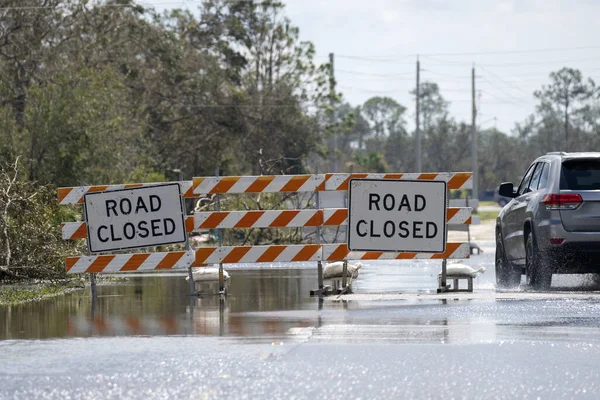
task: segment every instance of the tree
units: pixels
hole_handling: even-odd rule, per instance
[[[554,110],[563,116],[564,138],[565,151],[569,151],[572,147],[572,140],[569,136],[572,120],[572,116],[582,111],[584,107],[583,103],[588,100],[598,92],[594,81],[589,78],[585,82],[579,70],[565,67],[555,72],[550,73],[551,83],[534,92],[534,96],[539,100],[538,111],[542,113],[549,109]]]
[[[404,130],[405,121],[403,114],[407,109],[391,98],[387,97],[374,97],[367,100],[362,107],[362,111],[365,118],[369,124],[373,137],[379,139],[388,136],[392,133]]]
[[[498,188],[499,184],[503,182],[517,182],[521,174],[524,172],[525,164],[531,162],[531,154],[524,139],[518,138],[513,136],[509,136],[502,132],[495,129],[480,131],[478,143],[479,175],[479,184],[482,189],[489,188]]]
[[[419,105],[423,132],[426,132],[440,120],[447,116],[449,103],[442,97],[439,91],[439,87],[436,83],[426,81],[420,84],[420,100]],[[416,89],[410,92],[416,99]]]

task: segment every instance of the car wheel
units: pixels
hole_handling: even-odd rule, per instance
[[[535,244],[533,234],[530,232],[527,237],[526,246],[526,277],[527,285],[535,289],[548,289],[551,285],[552,274],[548,266],[544,265],[543,261]]]
[[[520,283],[521,276],[520,269],[514,267],[507,258],[504,250],[501,232],[498,230],[496,237],[495,267],[496,277],[496,288],[516,288]]]

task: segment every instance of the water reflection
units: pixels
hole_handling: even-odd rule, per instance
[[[571,337],[591,338],[594,329],[600,327],[600,300],[545,299],[524,301],[484,301],[423,299],[387,301],[324,301],[309,297],[310,290],[316,288],[317,282],[314,269],[255,269],[231,271],[229,296],[212,296],[210,288],[200,297],[188,296],[189,287],[184,275],[130,276],[127,281],[99,286],[97,300],[93,300],[88,290],[48,299],[44,301],[0,308],[0,339],[37,339],[64,337],[183,335],[200,335],[242,338],[246,340],[310,340],[315,342],[420,343],[483,343],[507,340],[547,339],[552,340]],[[376,276],[389,278],[380,287],[409,283],[420,291],[431,286],[427,284],[417,285],[415,279],[433,278],[422,272],[433,271],[433,267],[402,267],[381,265],[380,270],[365,268],[365,273],[355,282],[368,292],[378,290]]]
[[[23,338],[42,338],[76,336],[163,335],[187,334],[208,335],[245,335],[282,334],[292,326],[314,325],[315,319],[311,322],[303,318],[287,321],[243,313],[285,310],[311,310],[316,318],[316,300],[307,296],[316,283],[314,271],[306,269],[236,271],[231,281],[229,295],[225,297],[207,293],[198,297],[188,296],[189,287],[184,276],[134,276],[121,283],[99,285],[97,299],[93,299],[88,290],[68,294],[37,302],[5,307],[0,307],[0,319],[5,327],[0,330],[0,339]]]

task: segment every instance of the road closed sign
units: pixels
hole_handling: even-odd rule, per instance
[[[347,245],[350,251],[415,252],[444,253],[446,245],[446,196],[447,186],[445,181],[409,181],[366,179],[351,179],[349,186],[349,212]]]
[[[91,252],[100,252],[147,247],[179,243],[184,243],[186,239],[186,234],[179,183],[160,185],[86,194],[84,198],[88,237],[88,244]]]

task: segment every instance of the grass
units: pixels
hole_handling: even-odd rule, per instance
[[[479,204],[479,206],[498,206],[498,203],[494,201],[480,201]]]
[[[81,288],[81,286],[77,286],[75,282],[71,281],[67,281],[63,282],[44,282],[25,286],[20,284],[2,285],[0,287],[0,305],[9,305],[40,300],[44,298],[58,295]]]
[[[480,217],[481,221],[494,220],[496,219],[499,213],[498,211],[477,211],[479,212],[474,212],[473,215],[476,215]]]

